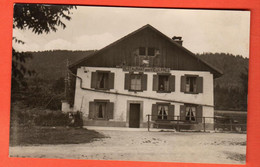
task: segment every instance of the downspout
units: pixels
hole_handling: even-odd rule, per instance
[[[125,94],[126,93],[110,92],[101,90],[97,90],[88,88],[84,88],[82,85],[83,79],[75,74],[69,69],[68,69],[71,74],[77,78],[80,79],[80,88],[84,90],[95,92],[104,93],[118,95],[131,97],[140,98],[148,99],[153,100],[168,102],[179,103],[183,104],[185,103],[199,105],[209,107],[214,107],[213,105],[203,104],[193,103],[181,101],[171,100],[161,99],[159,98],[149,97],[137,95]]]

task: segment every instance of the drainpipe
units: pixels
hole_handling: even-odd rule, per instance
[[[84,90],[95,92],[110,94],[125,96],[139,98],[147,99],[152,100],[154,100],[168,102],[178,103],[182,104],[186,103],[198,105],[209,107],[215,107],[212,105],[205,104],[193,103],[188,102],[173,100],[169,100],[157,98],[151,97],[142,96],[138,95],[134,95],[122,93],[114,92],[110,92],[101,90],[97,90],[88,88],[84,88],[82,85],[83,79],[75,74],[69,69],[69,72],[74,76],[79,79],[80,79],[80,87],[83,91]]]

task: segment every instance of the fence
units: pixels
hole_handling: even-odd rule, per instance
[[[206,132],[207,129],[209,129],[217,131],[225,131],[238,132],[247,131],[247,118],[245,117],[234,116],[230,117],[228,116],[202,117],[185,117],[181,118],[180,116],[173,116],[153,115],[147,115],[148,119],[148,130],[149,132],[152,124],[154,126],[152,127],[161,128],[165,128],[169,129],[170,128],[174,129],[174,127],[177,131],[186,130],[198,130]],[[157,119],[151,121],[152,117]]]

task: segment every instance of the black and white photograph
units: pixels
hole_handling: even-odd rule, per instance
[[[248,66],[249,55],[250,11],[236,10],[215,10],[189,9],[86,6],[36,4],[15,4],[13,18],[12,67],[9,157],[100,160],[133,161],[166,162],[232,164],[246,164],[247,125]]]

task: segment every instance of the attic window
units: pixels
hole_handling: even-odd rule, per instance
[[[150,48],[149,46],[148,51],[148,56],[155,56],[155,48]]]
[[[146,55],[146,48],[144,47],[139,47],[139,55],[144,56]]]
[[[159,54],[159,50],[154,48],[155,47],[139,47],[138,50],[138,55],[141,56],[155,56],[155,55]]]

